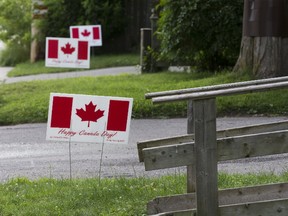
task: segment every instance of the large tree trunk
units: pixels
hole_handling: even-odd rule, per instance
[[[234,68],[235,73],[236,72],[250,71],[256,78],[265,78],[288,75],[288,14],[288,0],[245,0],[244,3],[243,30],[243,34],[239,58]]]
[[[235,72],[239,72],[248,71],[252,73],[254,77],[259,78],[265,78],[281,76],[288,75],[288,39],[279,37],[251,37],[243,36],[241,44],[240,54],[234,69]]]

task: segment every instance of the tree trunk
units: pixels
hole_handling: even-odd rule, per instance
[[[253,37],[243,36],[241,44],[240,54],[234,69],[235,73],[236,72],[250,71],[255,78],[267,78],[288,75],[288,38],[274,37]]]
[[[254,77],[259,78],[267,78],[279,76],[288,75],[288,7],[288,0],[244,0],[243,31],[240,53],[236,64],[234,68],[234,72],[241,72],[246,71],[251,72]]]

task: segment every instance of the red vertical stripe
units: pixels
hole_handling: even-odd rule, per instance
[[[78,41],[78,60],[87,60],[88,58],[88,41]]]
[[[56,40],[52,39],[54,40],[48,40],[48,58],[58,58],[58,40]]]
[[[98,27],[93,27],[93,39],[95,40],[100,39],[100,28]]]
[[[107,126],[107,130],[122,131],[126,131],[127,125],[128,116],[129,108],[129,101],[110,100],[108,117]]]
[[[51,123],[51,127],[54,128],[70,128],[71,122],[71,118],[72,108],[73,98],[71,97],[66,97],[54,96],[53,99],[52,110]]]
[[[72,28],[72,38],[77,38],[75,39],[79,38],[79,29],[77,28]]]

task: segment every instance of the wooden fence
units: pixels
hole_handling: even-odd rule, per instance
[[[239,94],[244,94],[270,90],[288,87],[288,77],[283,77],[279,78],[267,79],[204,87],[153,93],[146,94],[146,98],[152,98],[153,103],[158,103],[171,102],[183,100],[188,100],[188,129],[186,134],[179,136],[138,142],[138,147],[139,161],[144,162],[146,171],[183,166],[187,166],[187,194],[164,197],[159,197],[148,203],[148,214],[152,215],[181,216],[191,215],[196,216],[246,216],[259,215],[263,216],[280,215],[288,215],[288,183],[277,184],[222,190],[218,190],[218,161],[255,157],[277,154],[288,153],[288,121],[284,121],[267,124],[255,125],[218,131],[216,129],[216,97]]]

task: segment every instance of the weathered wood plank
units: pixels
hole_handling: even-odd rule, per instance
[[[217,141],[218,147],[218,160],[221,161],[236,159],[255,157],[270,155],[279,154],[288,152],[288,129],[283,131],[277,131],[257,134],[238,136],[233,137],[229,138],[222,138]]]
[[[219,138],[217,141],[217,157],[218,161],[224,161],[228,160],[262,156],[269,155],[277,154],[288,153],[288,130],[284,130],[282,131],[278,131],[256,134],[223,138]],[[147,148],[143,150],[145,168],[147,171],[152,170],[159,169],[170,168],[189,165],[194,164],[196,159],[192,156],[195,155],[195,144],[191,142],[192,143],[187,143],[176,145],[165,146],[161,147]]]
[[[288,214],[288,199],[276,199],[276,200],[253,202],[251,203],[239,204],[227,206],[220,207],[220,215],[223,216],[229,216],[233,215],[238,216],[253,216],[257,215],[266,216],[278,216],[276,215],[287,216]]]
[[[217,154],[217,148],[216,125],[216,98],[212,98],[210,99],[193,101],[193,115],[195,130],[194,129],[195,143],[195,154],[189,154],[190,157],[195,157],[196,171],[196,183],[197,187],[196,191],[197,199],[197,211],[199,215],[204,216],[218,216],[218,177]]]
[[[143,149],[148,148],[158,147],[165,146],[174,145],[175,143],[179,143],[178,144],[190,142],[194,140],[194,134],[187,134],[183,135],[164,138],[159,139],[155,139],[151,140],[143,141],[137,143],[138,153],[139,160],[140,162],[144,162],[143,151]]]
[[[286,120],[284,121],[275,122],[263,124],[258,124],[249,126],[245,126],[236,128],[231,128],[223,130],[217,131],[217,136],[218,138],[225,137],[241,135],[249,134],[253,134],[267,132],[272,131],[283,130],[288,129],[288,121]],[[142,150],[146,148],[158,147],[162,146],[179,144],[183,143],[192,142],[194,139],[194,134],[186,134],[184,135],[183,135],[158,139],[142,141],[138,142],[137,144],[139,160],[140,162],[144,162],[144,160]]]
[[[288,129],[288,122],[287,120],[283,120],[283,121],[272,122],[270,123],[258,124],[240,127],[234,128],[230,128],[218,131],[217,132],[217,137],[220,138],[235,136],[245,135],[261,133],[276,131],[284,130]]]
[[[161,103],[178,101],[187,100],[199,100],[218,97],[221,96],[227,96],[231,95],[244,94],[258,92],[273,90],[284,88],[288,88],[288,81],[283,81],[285,82],[280,82],[269,84],[264,84],[249,86],[232,88],[216,90],[214,91],[208,91],[192,93],[183,94],[179,95],[165,96],[152,98],[152,102],[155,103]]]
[[[160,169],[171,168],[190,165],[195,164],[195,154],[194,143],[183,143],[185,144],[174,145],[159,147],[147,148],[143,150],[144,160],[145,170],[148,171]]]
[[[233,205],[241,203],[257,202],[259,201],[279,199],[284,199],[288,198],[288,183],[276,183],[278,184],[273,184],[253,186],[247,187],[227,189],[223,190],[219,190],[219,205],[222,206]],[[147,211],[149,215],[157,214],[167,212],[182,211],[188,209],[192,209],[196,208],[196,193],[188,193],[190,194],[185,194],[163,197],[158,197],[151,201],[147,205]]]
[[[259,216],[287,216],[288,214],[288,199],[281,199],[277,200],[263,201],[241,204],[237,204],[228,206],[220,206],[219,209],[219,216]],[[192,209],[190,210],[185,210],[177,212],[169,212],[157,214],[155,215],[159,216],[195,216],[199,215],[200,216],[199,212],[198,215],[196,209]]]

